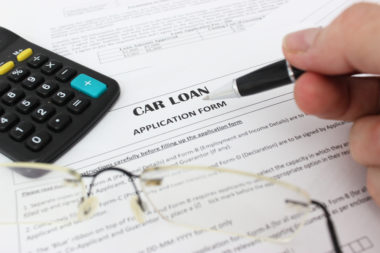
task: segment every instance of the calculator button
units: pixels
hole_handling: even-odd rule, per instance
[[[65,114],[59,114],[50,119],[48,123],[48,127],[57,132],[61,131],[68,126],[71,122],[71,118],[69,115]]]
[[[59,105],[63,105],[67,103],[74,95],[75,94],[71,91],[67,90],[62,90],[55,93],[56,94],[52,97],[52,101],[56,104]]]
[[[56,79],[62,82],[66,82],[70,80],[76,73],[77,72],[73,69],[69,67],[67,67],[65,68],[56,75]]]
[[[31,48],[27,48],[17,55],[17,60],[20,62],[24,61],[28,58],[33,54],[33,52]]]
[[[52,137],[51,136],[47,131],[41,131],[37,133],[30,136],[26,142],[26,146],[33,151],[39,151],[49,143]]]
[[[62,67],[62,63],[59,62],[54,60],[50,60],[41,67],[41,71],[46,74],[49,75],[53,74],[57,71]]]
[[[13,88],[2,96],[2,100],[5,104],[10,105],[16,104],[20,99],[24,97],[25,94],[24,93],[22,89],[17,88]]]
[[[83,98],[75,98],[69,103],[68,108],[71,112],[78,114],[83,112],[89,105],[90,103],[89,99]]]
[[[0,75],[3,75],[7,73],[14,68],[15,65],[13,61],[9,61],[0,66]]]
[[[55,108],[53,106],[46,104],[42,104],[44,105],[39,106],[31,115],[34,120],[38,122],[43,122],[45,121],[52,116],[55,112]]]
[[[36,55],[32,57],[28,60],[28,64],[30,67],[37,68],[39,67],[48,60],[48,57],[44,55],[40,54]]]
[[[12,128],[10,132],[10,136],[17,141],[21,141],[23,140],[34,131],[34,127],[32,123],[24,121],[23,121],[19,123],[14,127]]]
[[[11,88],[10,84],[4,81],[0,81],[0,95],[1,95],[3,94]]]
[[[101,96],[107,89],[107,86],[103,83],[89,76],[84,74],[81,74],[71,81],[71,87],[93,98],[97,98]]]
[[[30,96],[25,98],[18,103],[16,107],[18,111],[25,114],[29,113],[39,104],[39,100],[37,98]]]
[[[10,112],[3,114],[0,118],[0,131],[4,132],[11,128],[13,125],[17,123],[18,119],[18,117],[13,113],[8,113]]]
[[[34,89],[45,80],[44,79],[42,76],[35,74],[33,74],[28,77],[22,82],[23,87],[24,87],[31,90]]]
[[[18,82],[25,78],[30,73],[28,69],[21,67],[19,67],[10,72],[10,74],[8,76],[9,79],[15,82]]]
[[[54,93],[58,88],[58,85],[55,83],[51,81],[49,82],[43,83],[42,85],[38,87],[36,91],[37,93],[38,94],[43,97],[48,97]]]

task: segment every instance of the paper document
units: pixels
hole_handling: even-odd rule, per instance
[[[121,85],[121,97],[104,119],[80,142],[55,163],[70,167],[82,173],[95,171],[108,166],[120,167],[137,174],[147,167],[176,164],[185,164],[222,167],[256,173],[277,178],[298,186],[310,193],[311,197],[326,204],[332,214],[344,253],[379,253],[380,229],[380,208],[373,203],[365,188],[365,169],[351,160],[348,145],[350,123],[323,120],[303,114],[294,102],[292,85],[249,97],[217,101],[201,100],[211,91],[239,76],[282,58],[281,47],[282,36],[293,28],[307,24],[325,24],[354,1],[334,0],[311,1],[299,0],[199,0],[73,1],[40,1],[26,2],[23,9],[11,10],[2,18],[3,26],[34,42],[114,78]],[[191,230],[170,224],[154,213],[149,213],[146,223],[140,224],[134,217],[129,204],[133,189],[125,177],[104,175],[96,184],[100,207],[94,218],[79,224],[72,223],[65,226],[19,225],[0,225],[0,248],[2,252],[36,253],[49,252],[81,253],[106,252],[160,253],[174,252],[207,253],[211,252],[326,253],[333,251],[322,211],[316,209],[307,217],[306,225],[293,241],[284,244],[260,243],[223,234]],[[35,203],[28,197],[35,188],[36,183],[13,172],[0,170],[2,211],[10,215],[19,212],[26,204],[39,211],[38,194]],[[16,13],[29,21],[27,27],[10,19]],[[218,196],[204,197],[211,204]],[[228,193],[235,195],[238,190],[230,187]],[[264,193],[261,200],[267,200]]]

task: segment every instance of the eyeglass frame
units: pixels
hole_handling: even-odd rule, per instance
[[[21,168],[37,169],[51,171],[57,171],[67,173],[76,178],[71,180],[74,183],[79,183],[81,188],[82,194],[80,201],[82,204],[87,199],[91,198],[93,186],[97,177],[101,174],[111,171],[116,171],[121,173],[128,177],[130,182],[131,182],[136,196],[136,202],[141,211],[145,212],[146,210],[139,191],[135,182],[135,178],[142,180],[141,175],[149,171],[165,168],[178,168],[183,169],[188,168],[205,169],[249,176],[262,180],[283,185],[294,189],[301,190],[301,189],[293,185],[280,180],[249,172],[239,171],[217,167],[191,166],[159,166],[146,168],[138,175],[117,167],[107,167],[99,170],[92,174],[86,173],[81,174],[69,168],[47,163],[23,162],[15,162],[13,163],[0,163],[0,167]],[[309,202],[322,210],[326,219],[329,234],[335,253],[342,253],[335,227],[330,214],[326,206],[320,202],[312,199]],[[87,191],[82,178],[92,178]],[[171,222],[164,217],[154,208],[156,212],[165,220]],[[293,203],[291,204],[308,205],[303,203]],[[84,210],[84,216],[88,215],[87,210]],[[154,206],[153,201],[149,202]],[[210,231],[219,232],[214,230]],[[291,202],[290,200],[285,200]],[[262,238],[257,238],[262,240]]]
[[[108,171],[117,171],[122,173],[128,177],[133,186],[135,193],[137,197],[137,203],[142,211],[146,211],[139,191],[138,190],[134,179],[139,178],[145,172],[149,170],[155,170],[162,167],[169,168],[167,167],[190,168],[187,166],[161,166],[159,167],[153,167],[147,168],[139,175],[134,174],[123,169],[116,167],[110,167],[102,169],[93,174],[80,174],[84,178],[92,178],[89,189],[88,190],[87,197],[90,197],[91,195],[92,188],[97,177],[101,174]],[[311,199],[311,203],[322,210],[326,218],[329,233],[334,250],[337,253],[342,253],[341,249],[340,249],[338,237],[336,231],[335,226],[331,218],[331,215],[325,205],[318,201]],[[282,181],[278,180],[253,173],[243,172],[244,174],[248,174],[257,178],[262,179],[268,181],[273,181],[285,183]],[[212,167],[212,169],[221,170],[228,173],[235,173],[239,171],[236,171],[227,169]],[[195,166],[198,168],[203,168],[205,169],[210,167]],[[156,210],[157,214],[159,212]]]

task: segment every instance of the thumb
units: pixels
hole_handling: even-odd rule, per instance
[[[360,3],[352,6],[346,10],[329,25],[324,28],[313,28],[293,33],[286,36],[283,43],[283,49],[285,57],[290,63],[296,67],[309,71],[330,75],[338,75],[356,72],[380,74],[380,4]]]

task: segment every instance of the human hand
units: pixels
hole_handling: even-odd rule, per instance
[[[309,29],[287,35],[284,40],[283,47],[285,58],[295,67],[308,71],[297,80],[295,87],[295,98],[299,107],[307,114],[313,114],[322,118],[352,121],[354,122],[350,135],[350,148],[352,156],[355,160],[368,168],[367,179],[367,189],[379,206],[380,203],[380,78],[354,78],[349,75],[356,73],[363,73],[380,74],[380,5],[365,3],[361,3],[353,6],[346,10],[329,25],[325,28]]]

